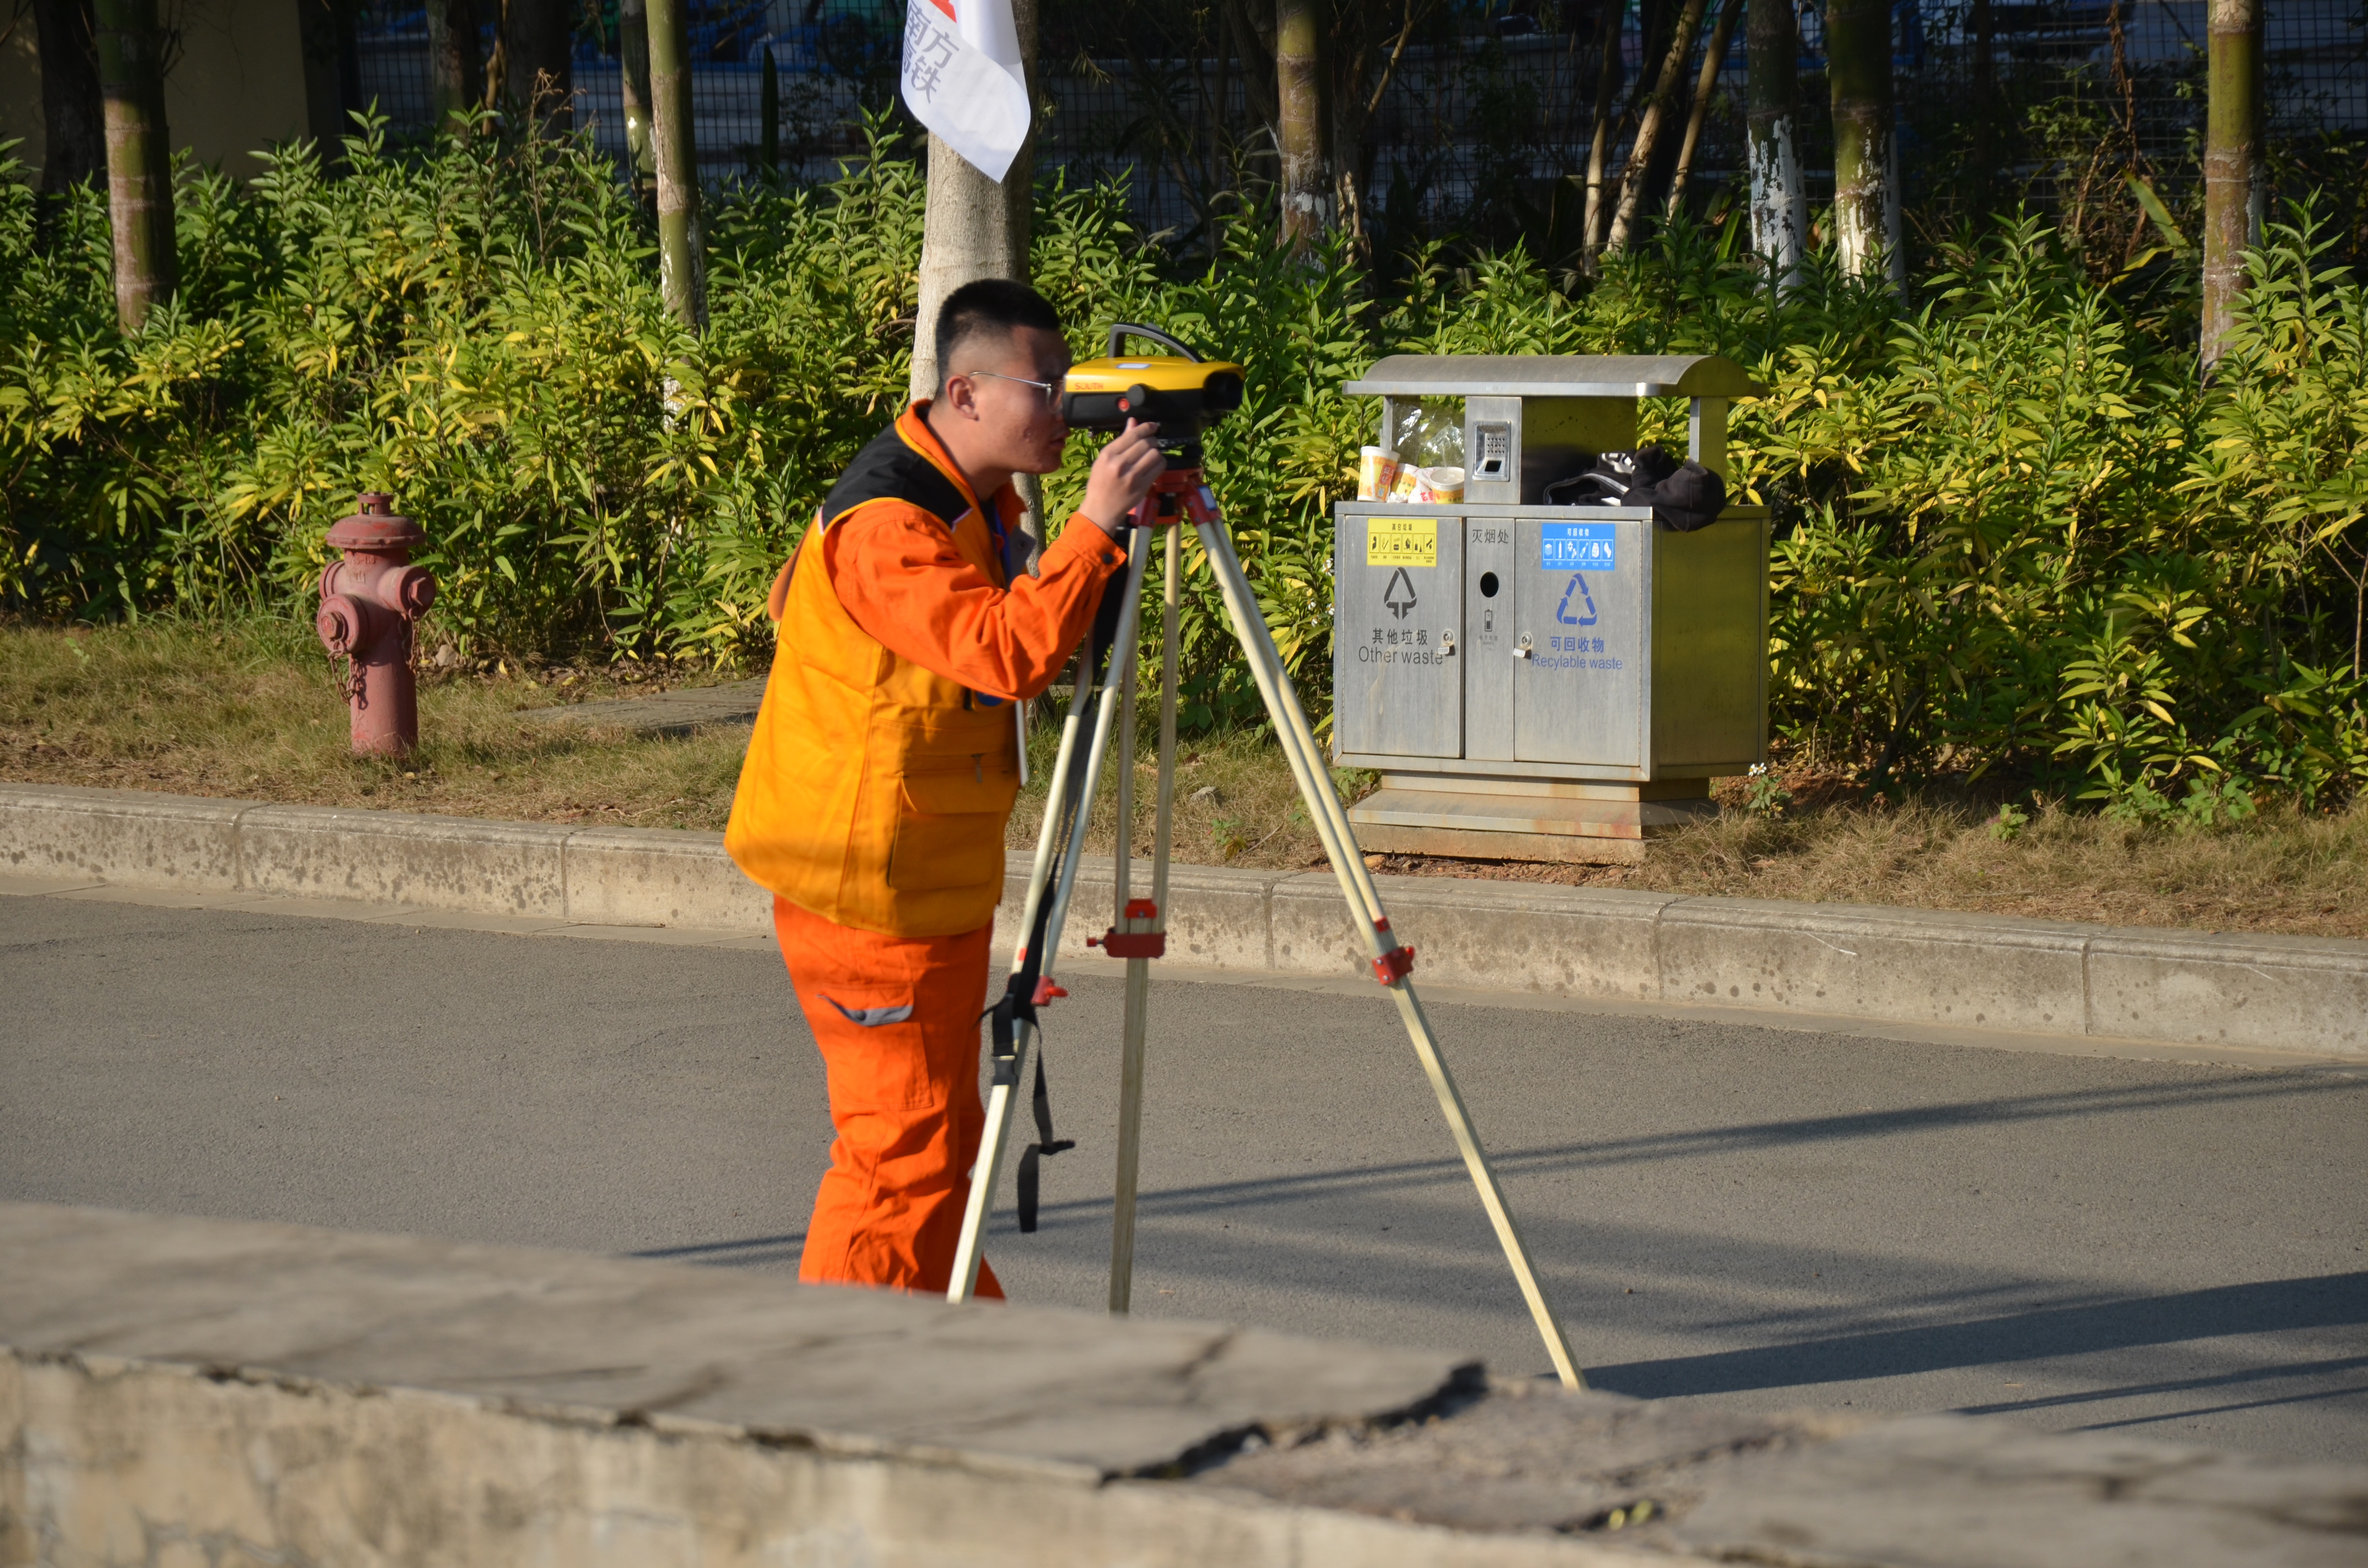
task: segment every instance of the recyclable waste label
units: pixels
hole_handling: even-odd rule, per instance
[[[1607,523],[1574,523],[1548,522],[1541,525],[1541,568],[1553,572],[1580,572],[1609,573],[1616,570],[1617,525]]]
[[[1369,519],[1366,563],[1370,566],[1433,568],[1437,566],[1439,518],[1377,517]]]

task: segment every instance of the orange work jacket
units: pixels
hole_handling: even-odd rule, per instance
[[[970,932],[990,922],[1004,888],[1004,835],[1019,780],[1015,700],[1041,695],[1080,639],[1122,553],[1097,525],[1078,515],[1042,556],[1039,576],[1011,573],[1004,555],[1020,504],[1006,485],[989,516],[925,422],[926,403],[916,403],[858,455],[775,584],[768,608],[780,624],[777,652],[739,780],[724,844],[743,872],[790,903],[839,925],[911,937]]]

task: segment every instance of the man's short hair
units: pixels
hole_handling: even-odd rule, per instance
[[[1052,305],[1030,285],[1002,278],[981,278],[959,287],[945,299],[936,320],[937,392],[942,395],[948,376],[954,373],[953,356],[964,343],[973,338],[1006,337],[1016,328],[1031,327],[1060,333],[1063,325]]]

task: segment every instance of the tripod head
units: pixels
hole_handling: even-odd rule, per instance
[[[1110,327],[1107,356],[1073,365],[1066,377],[1062,401],[1063,416],[1071,428],[1119,432],[1133,418],[1158,423],[1161,445],[1169,454],[1169,472],[1199,468],[1203,430],[1242,404],[1245,374],[1237,363],[1206,360],[1197,351],[1162,331],[1138,324],[1118,323]],[[1125,339],[1133,336],[1156,343],[1174,353],[1121,358]]]

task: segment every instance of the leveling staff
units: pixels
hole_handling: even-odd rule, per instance
[[[743,871],[775,893],[775,924],[798,1000],[824,1055],[836,1138],[804,1242],[799,1278],[928,1291],[946,1290],[985,1117],[976,1088],[980,1016],[985,1005],[992,917],[1004,886],[1004,834],[1019,780],[1014,700],[1040,696],[1068,660],[1124,557],[1117,539],[1165,462],[1152,425],[1131,425],[1096,458],[1082,507],[1042,554],[1037,577],[1015,566],[1016,473],[1056,472],[1068,434],[1059,403],[1070,356],[1052,306],[1024,284],[984,279],[953,291],[934,324],[940,386],[868,445],[834,488],[768,598],[779,645],[736,793],[725,846]],[[982,1268],[978,1294],[1000,1297],[991,1271]]]

